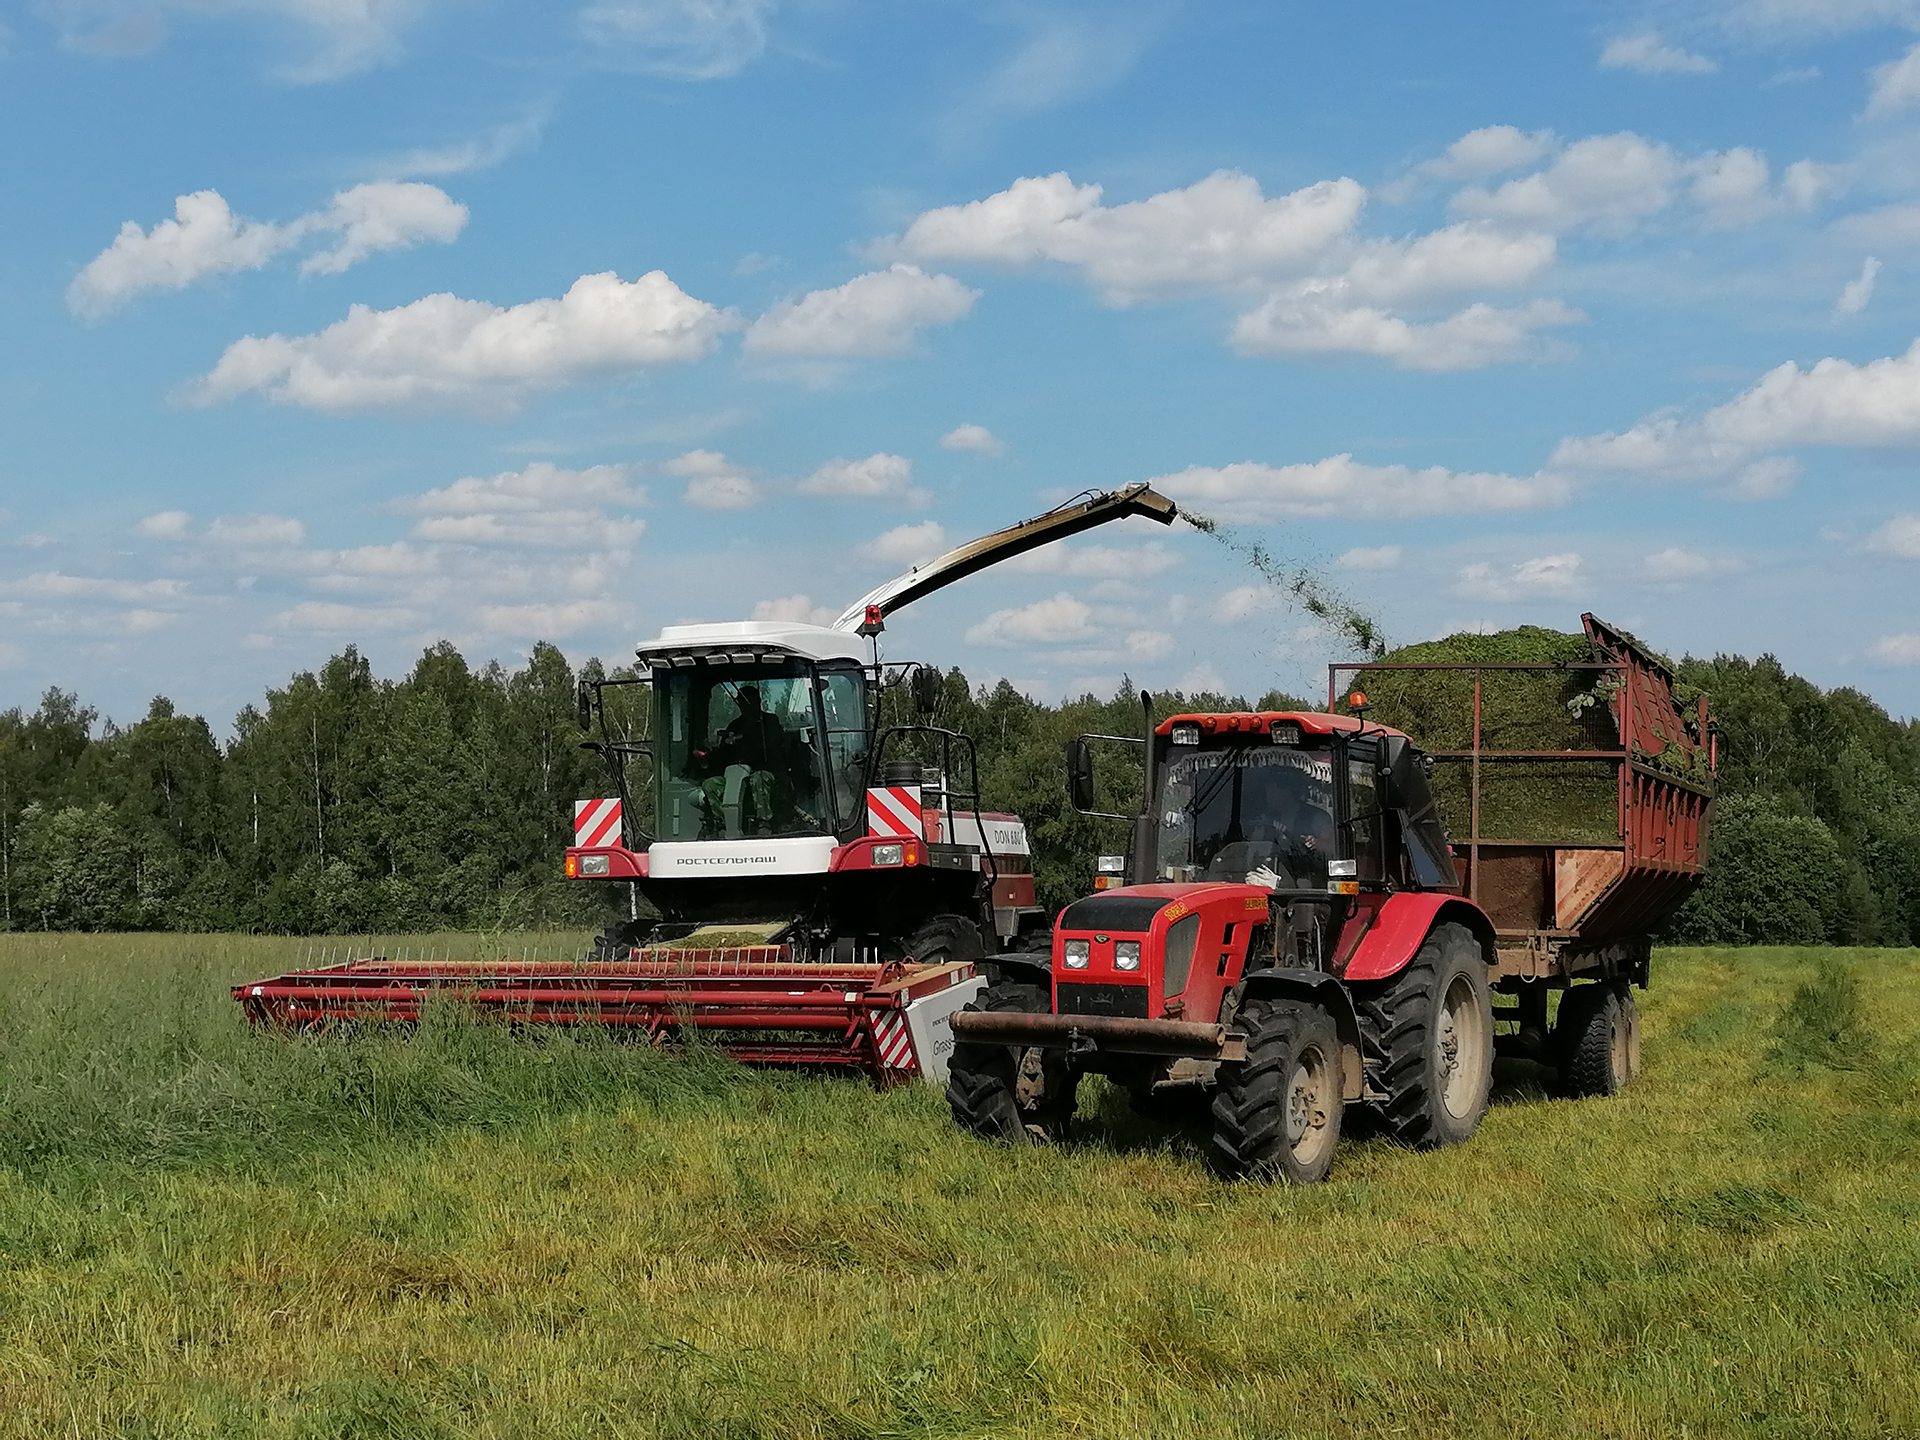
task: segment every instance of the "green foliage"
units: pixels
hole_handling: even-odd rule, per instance
[[[1837,840],[1820,820],[1792,813],[1783,802],[1771,796],[1737,794],[1720,800],[1715,808],[1709,865],[1704,883],[1669,925],[1667,933],[1681,943],[1820,944],[1833,935],[1841,923],[1845,867]]]
[[[600,924],[614,891],[562,881],[557,862],[570,837],[570,802],[608,791],[600,762],[577,749],[574,672],[556,647],[537,644],[523,668],[476,667],[442,641],[399,680],[380,680],[352,647],[242,709],[224,746],[205,722],[156,697],[142,719],[123,729],[57,688],[33,710],[0,711],[0,928],[248,930],[278,932]],[[1920,723],[1893,720],[1858,691],[1821,691],[1776,662],[1726,657],[1680,662],[1678,690],[1708,696],[1721,727],[1720,803],[1707,886],[1674,921],[1672,936],[1694,941],[1904,943],[1920,936]],[[1026,818],[1041,901],[1057,908],[1090,889],[1094,857],[1127,848],[1127,825],[1075,814],[1064,796],[1061,747],[1079,733],[1136,736],[1142,724],[1136,688],[1044,704],[1004,682],[975,690],[958,670],[947,672],[938,720],[975,741],[983,804]],[[1558,761],[1483,775],[1481,834],[1493,838],[1596,842],[1616,838],[1612,766]],[[1603,748],[1616,744],[1605,683],[1586,670],[1482,674],[1482,743],[1491,748]],[[1466,749],[1472,740],[1470,672],[1372,673],[1365,684],[1375,719],[1404,729],[1429,749]],[[1578,664],[1591,654],[1584,636],[1524,627],[1492,635],[1459,635],[1390,652],[1388,661]],[[1139,804],[1138,747],[1106,744],[1096,751],[1099,807],[1125,815]],[[1277,693],[1258,698],[1157,694],[1156,717],[1182,709],[1319,708]],[[1452,833],[1469,829],[1465,765],[1441,763],[1433,787]],[[624,735],[644,737],[648,714],[638,691],[614,690],[607,709]],[[883,695],[883,723],[917,721],[904,688]],[[1698,754],[1674,742],[1646,763],[1697,770]],[[635,762],[632,818],[647,825],[646,763]],[[1354,631],[1355,648],[1375,654],[1377,633]],[[1287,577],[1260,551],[1269,579]]]

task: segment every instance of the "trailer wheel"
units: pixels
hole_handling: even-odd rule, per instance
[[[1562,1086],[1572,1097],[1612,1096],[1638,1075],[1640,1067],[1640,1038],[1637,1006],[1628,986],[1618,981],[1571,987],[1563,997],[1553,1036],[1559,1059]]]
[[[1459,1143],[1471,1137],[1486,1112],[1492,1084],[1493,1018],[1484,956],[1474,936],[1461,924],[1447,922],[1432,929],[1412,962],[1388,981],[1352,987],[1369,1070],[1388,1098],[1375,1103],[1375,1112],[1387,1132],[1404,1143],[1424,1149]]]
[[[1075,1108],[1078,1076],[1067,1067],[1063,1052],[1031,1047],[957,1043],[950,1061],[947,1096],[956,1126],[970,1134],[1017,1144],[1066,1138]],[[972,1008],[992,1012],[1048,1013],[1051,1007],[1047,990],[1036,984],[1005,980],[988,988]]]
[[[1221,1063],[1213,1108],[1214,1130],[1210,1150],[1210,1164],[1223,1179],[1270,1178],[1297,1185],[1314,1184],[1325,1178],[1338,1142],[1343,1114],[1341,1044],[1332,1018],[1319,1007],[1255,999],[1241,1009],[1236,1026],[1246,1034],[1246,1060]]]

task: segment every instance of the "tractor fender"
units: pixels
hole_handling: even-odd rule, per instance
[[[1332,1018],[1341,1044],[1344,1100],[1357,1100],[1363,1097],[1363,1066],[1360,1031],[1353,1002],[1345,984],[1328,972],[1302,968],[1270,968],[1249,973],[1242,982],[1243,1000],[1253,998],[1298,1000],[1324,1009]]]
[[[1342,978],[1348,982],[1388,979],[1410,964],[1434,926],[1450,922],[1462,924],[1474,935],[1489,966],[1495,962],[1494,926],[1484,911],[1476,903],[1455,895],[1432,892],[1398,892],[1387,897],[1346,966]]]

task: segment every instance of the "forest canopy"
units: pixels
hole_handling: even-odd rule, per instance
[[[52,688],[35,708],[0,711],[0,927],[14,929],[159,929],[337,933],[598,923],[621,899],[609,887],[561,879],[573,800],[610,793],[600,761],[579,748],[573,667],[554,645],[538,644],[522,668],[472,667],[449,642],[430,647],[403,679],[381,680],[353,647],[241,710],[227,739],[162,696],[132,725],[105,720],[76,695]],[[1688,943],[1913,943],[1920,938],[1920,723],[1897,720],[1855,689],[1821,690],[1774,660],[1723,656],[1679,662],[1681,684],[1707,693],[1722,728],[1719,814],[1707,884],[1668,929]],[[1042,900],[1057,907],[1091,888],[1093,857],[1125,847],[1124,825],[1076,815],[1064,799],[1062,742],[1080,733],[1137,734],[1141,707],[1134,687],[1044,705],[1005,683],[974,688],[958,670],[947,672],[938,720],[971,736],[978,749],[984,805],[1021,814],[1030,828]],[[1156,697],[1157,708],[1297,708],[1304,703],[1276,692],[1254,698],[1199,694]],[[1103,809],[1137,804],[1137,781],[1124,762],[1102,769]]]

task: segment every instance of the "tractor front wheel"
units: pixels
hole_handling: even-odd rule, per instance
[[[1352,987],[1368,1064],[1376,1084],[1387,1092],[1376,1111],[1387,1132],[1405,1144],[1426,1149],[1463,1142],[1475,1132],[1488,1107],[1492,1078],[1493,1019],[1485,958],[1475,937],[1462,925],[1447,922],[1432,929],[1412,962],[1387,981]]]
[[[962,1042],[956,1045],[950,1061],[947,1096],[956,1126],[970,1134],[1017,1144],[1066,1138],[1075,1109],[1078,1075],[1068,1068],[1063,1052],[1039,1048]],[[1036,984],[1005,980],[990,986],[971,1009],[992,1012],[1049,1013],[1051,1000],[1046,989]]]
[[[1214,1130],[1210,1150],[1211,1167],[1225,1179],[1271,1178],[1302,1186],[1324,1180],[1339,1140],[1343,1113],[1341,1048],[1333,1019],[1319,1007],[1255,999],[1239,1010],[1236,1026],[1246,1034],[1246,1059],[1221,1063],[1218,1072],[1218,1092],[1212,1107]]]
[[[1553,1035],[1563,1090],[1575,1097],[1596,1097],[1613,1095],[1637,1076],[1640,1068],[1640,1037],[1637,1007],[1629,987],[1622,981],[1573,986],[1563,995]]]

